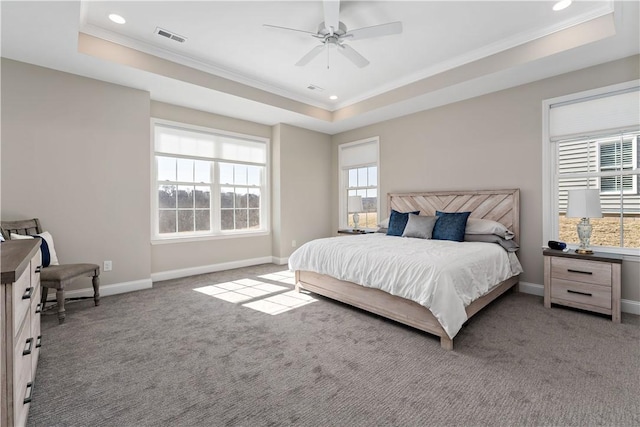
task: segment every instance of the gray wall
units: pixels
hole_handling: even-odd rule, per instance
[[[9,60],[2,59],[1,173],[2,219],[6,220],[39,217],[44,229],[51,232],[60,263],[91,262],[102,265],[103,260],[113,260],[113,271],[101,273],[103,284],[150,280],[150,216],[149,93]],[[90,282],[79,281],[74,284],[77,289],[90,286]]]
[[[294,251],[293,240],[297,246],[311,240],[332,235],[330,206],[333,194],[330,180],[332,143],[331,136],[284,124],[274,126],[273,140],[274,188],[274,225],[273,256],[279,258],[286,258]]]
[[[337,190],[337,145],[374,136],[380,136],[380,175],[381,213],[387,213],[385,193],[400,191],[458,190],[504,188],[519,188],[521,192],[521,250],[518,254],[524,269],[522,281],[537,284],[543,284],[542,232],[542,100],[640,78],[639,57],[636,56],[551,78],[368,126],[334,136],[332,184]],[[640,302],[640,277],[638,263],[629,261],[624,263],[622,298]],[[332,202],[333,228],[338,226],[337,210],[338,198],[336,189]]]
[[[113,260],[113,272],[102,272],[101,285],[118,284],[193,271],[201,272],[212,266],[226,266],[254,260],[285,261],[292,251],[291,241],[296,240],[298,245],[312,239],[331,235],[331,221],[328,207],[332,197],[330,182],[327,178],[331,172],[331,138],[327,135],[290,126],[268,126],[150,100],[149,93],[2,58],[2,83],[1,218],[7,220],[39,216],[45,229],[52,233],[61,262],[92,262],[101,265],[104,260]],[[197,242],[150,244],[151,156],[150,121],[152,117],[269,138],[275,133],[279,138],[271,143],[272,233],[261,236],[205,240]],[[90,288],[90,282],[80,280],[68,289]]]

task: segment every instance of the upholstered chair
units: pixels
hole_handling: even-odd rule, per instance
[[[42,289],[42,294],[41,301],[44,309],[47,299],[48,289],[56,289],[56,295],[58,319],[60,324],[64,323],[65,319],[65,300],[64,293],[65,287],[80,277],[92,277],[92,282],[94,293],[94,302],[96,307],[100,304],[99,283],[99,279],[100,269],[98,265],[87,263],[79,263],[75,264],[63,264],[57,265],[51,264],[40,269],[40,278]],[[46,240],[44,236],[37,236],[43,234],[39,219],[35,218],[34,219],[11,221],[4,221],[0,222],[2,234],[5,240],[11,240],[11,233],[16,239],[19,236],[32,236],[39,237]],[[54,258],[55,256],[57,264],[57,257],[54,252],[45,255]],[[51,242],[52,250],[53,248],[52,241],[49,234],[47,237]]]

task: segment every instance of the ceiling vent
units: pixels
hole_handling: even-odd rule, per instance
[[[183,43],[187,40],[187,38],[159,27],[156,27],[155,34],[157,34],[161,36],[178,42]]]

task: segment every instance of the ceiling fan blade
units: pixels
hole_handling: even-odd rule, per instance
[[[324,20],[325,28],[332,34],[339,29],[339,18],[340,0],[324,0],[323,4],[324,10]]]
[[[347,38],[347,37],[351,40],[358,40],[362,39],[388,35],[398,34],[402,33],[402,22],[397,21],[395,22],[388,23],[352,30],[347,32],[342,38]]]
[[[307,64],[317,56],[324,50],[325,46],[324,44],[315,47],[300,59],[295,65],[298,66],[303,66]]]
[[[268,24],[263,24],[263,26],[268,27],[285,30],[292,31],[300,32],[312,35],[312,36],[316,36],[316,33],[303,30],[296,29],[292,28],[284,27]]]
[[[351,61],[360,68],[362,68],[368,65],[369,61],[348,45],[341,44],[337,44],[338,48],[338,52],[342,53],[345,57]]]

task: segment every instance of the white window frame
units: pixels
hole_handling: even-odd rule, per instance
[[[638,163],[638,154],[637,152],[638,136],[636,136],[631,140],[632,150],[632,168],[626,170],[636,170]],[[607,144],[614,144],[619,141],[613,140],[613,137],[611,141],[598,141],[597,151],[598,165],[598,172],[606,173],[602,171],[602,166],[600,152],[601,146]],[[632,179],[632,188],[627,190],[621,190],[625,194],[637,194],[638,190],[637,185],[638,179]],[[617,194],[621,191],[618,189],[611,191],[602,191],[602,178],[604,177],[599,177],[599,186],[601,190],[601,194]],[[624,164],[622,164],[620,168],[624,168]]]
[[[340,229],[344,229],[348,228],[347,198],[348,190],[348,170],[356,168],[375,166],[377,167],[377,184],[376,182],[377,198],[376,211],[378,222],[381,220],[380,213],[380,204],[381,200],[380,185],[380,166],[379,143],[379,137],[377,136],[338,145],[338,174],[339,172],[338,183],[339,186],[338,191],[339,196],[338,211],[338,225]],[[375,143],[376,158],[376,162],[366,162],[344,166],[343,157],[343,150],[359,145]]]
[[[559,206],[557,194],[558,178],[556,174],[557,167],[558,145],[551,142],[550,129],[550,115],[551,105],[560,103],[576,101],[586,98],[604,96],[609,93],[627,90],[640,85],[640,80],[635,80],[605,87],[545,100],[542,103],[542,220],[543,224],[542,237],[542,246],[546,248],[548,240],[557,240],[559,233]],[[622,254],[632,261],[640,262],[640,249],[617,247],[592,246],[601,252]],[[572,249],[578,245],[569,245]]]
[[[151,172],[151,243],[156,244],[237,238],[254,237],[270,234],[270,165],[270,139],[262,137],[232,132],[184,123],[155,118],[151,119],[150,146]],[[257,163],[189,156],[171,155],[167,157],[181,157],[191,159],[212,161],[211,176],[211,184],[197,184],[201,186],[211,185],[210,206],[210,219],[211,229],[207,231],[199,231],[168,234],[170,235],[159,234],[159,211],[157,189],[158,184],[157,177],[158,172],[157,168],[156,155],[168,156],[162,153],[156,153],[155,146],[155,129],[156,125],[173,127],[185,130],[265,143],[266,159],[262,170],[260,192],[260,222],[261,228],[257,230],[221,230],[219,227],[221,211],[220,200],[220,188],[226,186],[218,182],[220,163],[255,165]]]

